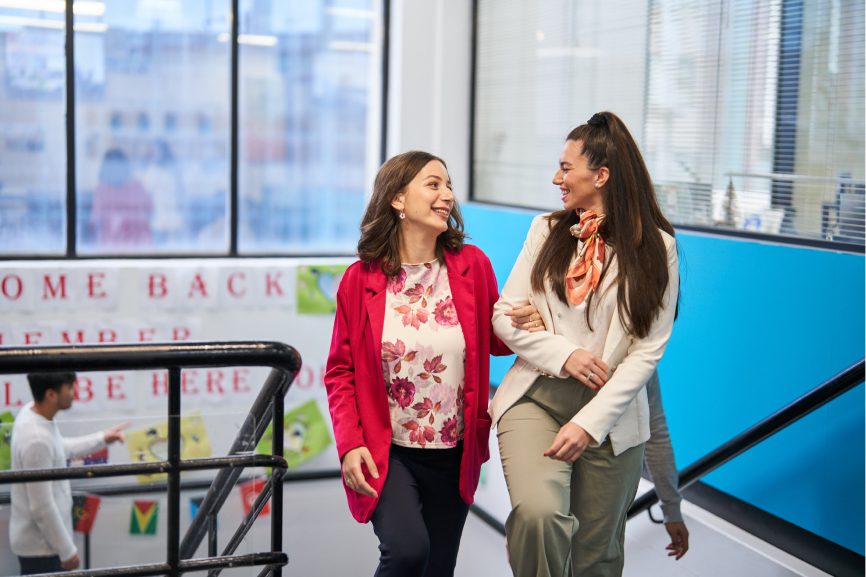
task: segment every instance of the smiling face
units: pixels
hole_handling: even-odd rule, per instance
[[[583,145],[582,141],[566,140],[559,161],[559,168],[555,174],[552,182],[560,188],[563,209],[570,210],[593,210],[600,214],[604,214],[603,197],[603,190],[608,178],[609,172],[607,168],[603,166],[594,170],[590,168],[587,159],[583,154]]]
[[[413,179],[396,197],[392,203],[393,208],[399,212],[405,212],[405,219],[401,220],[400,225],[404,232],[430,234],[435,238],[447,230],[449,218],[454,201],[450,178],[444,165],[437,160],[430,160],[416,175]]]

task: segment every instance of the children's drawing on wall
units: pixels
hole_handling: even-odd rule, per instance
[[[298,466],[324,451],[332,442],[328,424],[323,416],[316,400],[311,399],[287,411],[284,417],[284,455],[290,469]],[[268,426],[257,448],[257,452],[264,454],[271,454],[272,448],[272,425]]]
[[[168,456],[168,422],[164,421],[150,426],[127,432],[127,445],[132,463],[156,462],[167,460]],[[204,420],[201,415],[192,415],[181,418],[181,459],[204,458],[212,456],[212,451]],[[166,473],[148,475],[137,475],[139,482],[145,484],[166,479]]]
[[[299,266],[297,272],[297,305],[299,314],[333,314],[336,310],[336,293],[341,279],[347,267],[346,265],[317,265],[315,266]]]

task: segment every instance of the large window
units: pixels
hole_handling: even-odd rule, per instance
[[[125,0],[102,1],[0,0],[0,254],[10,256],[42,254],[75,256],[293,253],[346,253],[353,249],[366,191],[380,157],[383,10],[381,0]],[[71,10],[73,51],[65,53],[67,10]],[[67,106],[71,103],[73,130],[67,131]],[[237,28],[232,29],[232,5],[238,5]]]
[[[551,0],[536,2],[481,0],[477,3],[478,45],[476,57],[476,92],[473,199],[549,209],[558,207],[559,191],[550,183],[565,137],[571,128],[585,121],[595,110],[614,109],[631,125],[639,127],[642,118],[646,29],[646,0],[626,0],[608,3],[591,1]]]
[[[371,155],[378,161],[377,149],[368,147],[370,132],[377,130],[378,120],[375,99],[380,82],[381,57],[378,2],[359,0],[328,4],[322,2],[271,0],[241,0],[240,69],[241,73],[240,240],[241,251],[308,251],[311,244],[323,252],[353,252],[365,201],[364,176],[370,165]]]
[[[144,0],[107,2],[100,18],[75,14],[76,28],[87,23],[91,31],[75,30],[76,159],[78,228],[78,249],[81,254],[187,252],[226,252],[228,245],[226,207],[229,188],[229,111],[230,101],[228,33],[228,4],[219,2],[153,2]]]
[[[56,254],[65,251],[66,171],[64,26],[63,2],[58,2],[53,11],[27,9],[24,2],[10,3],[21,8],[4,7],[5,2],[0,2],[0,254],[23,252],[38,254]]]
[[[629,0],[624,17],[605,17],[606,8],[593,2],[549,0],[532,5],[514,0],[479,0],[477,10],[479,31],[476,58],[476,125],[473,166],[475,199],[547,209],[557,208],[558,195],[549,182],[565,134],[600,109],[614,110],[624,118],[641,145],[664,210],[675,224],[831,241],[863,247],[864,230],[864,3],[847,0],[716,0],[700,3],[684,0]]]

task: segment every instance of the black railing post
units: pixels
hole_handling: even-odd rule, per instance
[[[217,517],[215,513],[213,513],[208,515],[208,557],[216,557],[218,554],[218,538]],[[215,571],[211,571],[207,574],[211,577],[218,573]]]
[[[169,575],[173,577],[179,576],[180,516],[180,481],[181,471],[180,467],[181,445],[181,368],[172,366],[169,370],[168,412],[168,461],[170,465],[168,475],[167,506],[168,510],[167,521],[167,562],[171,569]]]
[[[274,467],[271,472],[272,476],[271,547],[271,551],[275,552],[282,551],[283,490],[283,483],[276,480],[281,479],[283,472]],[[274,397],[273,408],[272,441],[272,455],[282,457],[284,452],[284,394],[278,394]],[[271,572],[271,577],[282,577],[282,566],[274,566]]]
[[[255,454],[254,449],[267,427],[269,414],[274,417],[274,453],[281,455],[283,451],[283,399],[301,366],[301,358],[295,349],[280,342],[209,342],[205,343],[154,343],[131,345],[98,345],[0,348],[0,375],[59,370],[91,371],[168,369],[168,460],[107,465],[0,471],[0,484],[59,480],[106,478],[120,476],[166,474],[167,522],[166,562],[89,570],[89,536],[85,535],[85,568],[76,571],[46,574],[46,577],[138,577],[168,575],[174,577],[187,572],[219,572],[226,568],[265,566],[265,573],[288,562],[286,554],[281,552],[282,532],[280,523],[272,533],[271,544],[278,543],[277,550],[243,555],[232,555],[239,541],[222,555],[215,556],[217,544],[217,514],[240,474],[247,467],[271,467],[276,473],[257,500],[253,521],[272,494],[274,479],[281,479],[287,462],[282,456]],[[227,456],[181,460],[181,418],[182,368],[222,367],[226,366],[266,366],[273,368],[258,394]],[[218,470],[217,478],[203,486],[211,486],[182,544],[180,540],[180,505],[181,473],[188,470]],[[213,556],[201,559],[191,559],[205,532],[209,532],[209,547]],[[282,492],[273,506],[282,520]],[[238,531],[241,540],[251,525],[247,522]],[[152,487],[137,487],[132,492],[154,492]],[[128,489],[103,494],[129,494]],[[202,532],[192,531],[200,523]],[[181,552],[188,550],[188,555],[181,559]]]
[[[268,425],[267,414],[272,414],[273,398],[286,395],[287,388],[297,373],[297,370],[286,373],[272,371],[253,404],[235,441],[229,451],[230,455],[254,452]],[[240,468],[221,470],[216,476],[208,492],[199,507],[205,516],[210,511],[220,509],[242,473]],[[181,558],[188,559],[192,556],[206,534],[206,519],[197,515],[188,528],[181,544]],[[273,456],[260,455],[272,460]]]

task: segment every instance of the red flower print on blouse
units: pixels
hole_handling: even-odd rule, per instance
[[[429,393],[431,397],[437,399],[437,403],[440,407],[439,413],[446,414],[453,412],[456,407],[456,397],[457,391],[452,385],[445,383],[437,383],[430,389]]]
[[[435,403],[429,398],[425,397],[423,401],[415,404],[412,408],[416,411],[416,417],[420,419],[427,417],[430,425],[434,424],[434,413],[439,412],[441,408],[441,403],[437,402]]]
[[[430,359],[425,360],[423,364],[425,372],[420,373],[418,377],[424,380],[432,379],[437,383],[441,383],[442,379],[433,373],[440,373],[448,368],[447,366],[441,362],[443,355],[440,354]]]
[[[448,326],[458,326],[458,320],[456,310],[451,296],[449,296],[444,299],[439,301],[436,305],[434,311],[434,316],[435,320],[439,325]]]
[[[401,268],[395,276],[388,279],[387,287],[387,291],[393,294],[397,294],[402,291],[404,287],[407,274],[405,269]]]
[[[457,443],[457,418],[455,416],[445,420],[439,432],[441,441],[445,444],[451,446],[455,446]]]
[[[428,313],[424,308],[414,309],[408,305],[401,305],[394,308],[397,313],[403,315],[402,320],[403,326],[411,326],[418,330],[421,323],[426,323],[428,319]]]
[[[392,370],[395,375],[401,371],[403,361],[410,363],[416,358],[417,351],[409,351],[407,354],[405,345],[402,340],[398,339],[395,343],[383,342],[382,347],[382,360],[386,363],[397,362]]]
[[[416,283],[413,288],[406,290],[404,294],[409,297],[409,303],[414,304],[420,301],[423,308],[427,308],[427,298],[431,295],[434,288],[432,284],[426,287],[420,283]]]
[[[409,406],[414,398],[415,392],[415,385],[406,378],[395,378],[392,382],[390,388],[390,393],[400,407],[404,409]]]
[[[409,431],[409,439],[410,443],[418,443],[423,449],[428,442],[433,442],[435,438],[435,430],[433,427],[425,425],[421,425],[416,421],[407,421],[401,425]]]

